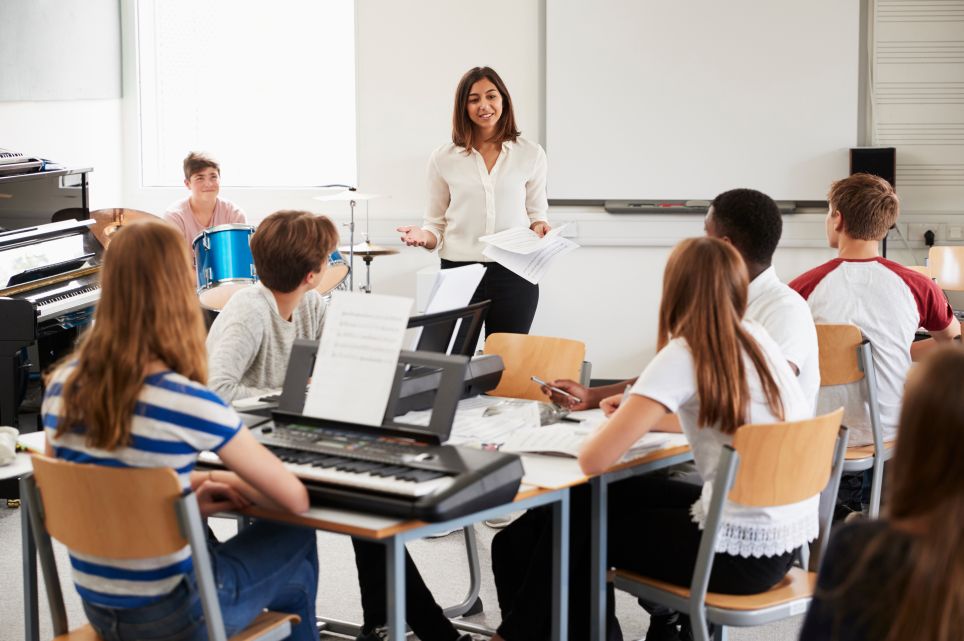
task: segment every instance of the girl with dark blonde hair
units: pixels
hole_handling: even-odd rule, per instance
[[[670,413],[677,414],[703,482],[702,486],[659,476],[643,476],[612,484],[609,491],[609,565],[636,571],[650,577],[684,586],[691,580],[705,516],[723,446],[732,442],[734,431],[743,424],[797,420],[812,417],[812,410],[781,350],[760,325],[745,319],[749,279],[745,264],[732,245],[712,237],[683,240],[669,257],[664,276],[657,342],[658,352],[639,377],[627,398],[605,424],[589,438],[580,452],[579,463],[586,474],[597,475],[616,463],[642,437]],[[795,550],[817,536],[818,527],[818,494],[796,504],[774,508],[756,508],[727,504],[710,582],[710,591],[737,594],[761,593],[781,580],[790,568]],[[541,554],[542,572],[528,571],[544,583],[515,589],[519,596],[515,602],[500,597],[504,618],[496,640],[516,641],[548,638],[550,567],[547,554]],[[573,495],[572,563],[570,637],[588,639],[588,496]],[[647,639],[677,639],[674,614],[659,631],[652,624]],[[506,535],[524,519],[546,519],[532,511],[507,529]]]
[[[485,245],[479,237],[514,228],[529,228],[541,237],[550,230],[547,215],[547,157],[540,145],[523,137],[517,129],[512,99],[502,78],[490,67],[474,67],[463,75],[456,90],[452,122],[452,141],[432,152],[428,168],[428,203],[422,227],[404,226],[397,229],[407,245],[424,247],[439,253],[442,270],[481,262],[487,271],[470,302],[492,301],[485,320],[485,336],[497,332],[528,333],[537,308],[539,287],[482,255]]]
[[[79,463],[120,467],[170,467],[177,473],[184,489],[197,493],[202,515],[257,504],[299,513],[309,508],[306,488],[269,452],[257,442],[230,407],[205,387],[207,376],[204,326],[196,294],[190,254],[175,228],[163,222],[144,222],[126,225],[113,236],[101,271],[101,295],[92,325],[73,354],[50,374],[42,408],[48,456]],[[169,556],[131,561],[109,560],[71,552],[75,583],[89,621],[102,638],[123,641],[130,639],[205,639],[206,631],[188,547]],[[318,573],[317,551],[314,531],[261,520],[225,543],[209,543],[222,612],[229,637],[244,628],[265,608],[295,613],[303,619],[290,638],[317,641],[314,612]],[[193,468],[201,450],[215,451],[232,471],[198,472]],[[123,506],[117,505],[117,518],[124,518]]]
[[[801,633],[801,641],[957,641],[964,638],[964,445],[964,397],[959,389],[964,378],[964,354],[958,345],[937,348],[909,374],[902,407],[894,459],[888,464],[887,513],[884,519],[847,524],[834,534],[821,567],[816,592]]]

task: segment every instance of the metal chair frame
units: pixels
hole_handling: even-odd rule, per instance
[[[720,491],[714,491],[706,518],[688,598],[668,592],[651,585],[635,581],[618,573],[614,577],[615,587],[637,597],[658,603],[689,615],[695,639],[699,641],[724,641],[726,637],[726,626],[747,627],[763,625],[803,613],[812,598],[808,596],[778,605],[751,610],[733,610],[705,605],[725,501],[734,482],[740,455],[730,446],[724,446],[716,478]],[[816,542],[816,553],[809,558],[809,567],[815,569],[824,555],[829,539],[833,510],[842,472],[847,440],[847,427],[841,427],[838,434],[829,481],[820,496],[819,535]],[[708,623],[716,624],[712,637],[708,629]]]
[[[227,641],[222,615],[207,547],[206,531],[202,521],[195,493],[189,493],[173,501],[182,536],[187,540],[191,548],[198,593],[202,604],[208,637],[212,641]],[[69,633],[66,610],[51,539],[45,524],[46,515],[43,500],[33,475],[29,475],[21,479],[20,484],[22,506],[25,511],[22,518],[29,518],[34,541],[38,552],[54,629],[54,635],[58,637]],[[258,636],[246,637],[246,641],[275,641],[287,638],[291,635],[291,621],[285,621]]]

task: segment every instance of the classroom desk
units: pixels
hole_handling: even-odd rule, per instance
[[[410,541],[518,511],[546,505],[552,505],[553,521],[553,596],[552,641],[567,641],[568,601],[567,597],[569,529],[569,487],[554,489],[523,487],[512,502],[442,522],[430,523],[413,520],[403,520],[343,510],[314,507],[301,516],[260,508],[251,508],[243,511],[244,516],[280,521],[361,538],[383,544],[386,548],[387,620],[390,641],[404,641],[406,636],[405,611],[405,544]],[[37,580],[36,551],[28,518],[21,518],[22,538],[25,641],[39,641],[38,584]]]
[[[592,641],[602,641],[605,637],[605,610],[607,509],[606,502],[609,483],[691,460],[689,446],[678,446],[650,452],[634,460],[618,464],[600,476],[588,478],[567,470],[556,487],[542,488],[522,485],[514,501],[444,522],[430,523],[313,506],[305,515],[293,515],[260,508],[244,510],[244,516],[282,521],[379,542],[386,546],[389,641],[403,641],[405,637],[405,544],[409,541],[512,513],[544,505],[553,505],[553,584],[552,641],[567,641],[568,600],[567,595],[569,567],[569,488],[586,482],[590,483],[592,496],[591,589]],[[22,538],[25,641],[39,641],[38,594],[36,553],[28,518],[21,518]],[[557,457],[523,456],[525,462],[571,467],[574,460]]]
[[[590,633],[590,641],[604,641],[606,637],[606,586],[608,566],[607,562],[608,510],[608,485],[614,482],[692,460],[692,455],[688,445],[658,450],[637,460],[618,464],[601,475],[589,479],[591,495],[590,578],[590,592],[591,596],[590,613],[591,628]]]

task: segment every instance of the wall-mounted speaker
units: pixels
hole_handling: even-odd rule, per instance
[[[866,173],[878,176],[888,181],[896,189],[896,147],[861,147],[850,149],[850,174]]]

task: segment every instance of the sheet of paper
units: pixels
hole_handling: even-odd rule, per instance
[[[463,307],[468,305],[485,272],[485,267],[477,263],[460,267],[440,270],[435,285],[425,309],[426,314],[446,311]]]
[[[583,481],[586,477],[580,468],[576,459],[556,456],[546,456],[534,454],[521,455],[524,471],[522,483],[548,489],[557,489],[571,486]]]
[[[579,247],[574,241],[560,236],[556,236],[536,251],[528,253],[518,253],[490,245],[486,246],[483,251],[483,255],[500,264],[509,270],[534,284],[538,284],[556,259]]]
[[[554,454],[576,457],[584,441],[592,430],[581,426],[563,425],[557,424],[550,426],[517,430],[505,441],[500,450],[506,452]]]
[[[493,247],[514,253],[527,254],[535,252],[552,243],[556,238],[561,236],[562,231],[569,225],[563,225],[553,229],[542,237],[527,227],[517,227],[508,229],[501,232],[479,237],[481,241]]]
[[[500,449],[507,452],[552,454],[577,457],[584,442],[595,430],[597,426],[584,423],[577,426],[558,424],[537,428],[516,430],[506,440]],[[636,459],[645,454],[663,448],[686,444],[685,435],[657,432],[650,432],[634,444],[620,460],[624,461]]]
[[[382,425],[412,304],[411,298],[335,291],[326,312],[325,323],[303,412],[309,416],[371,426]]]

